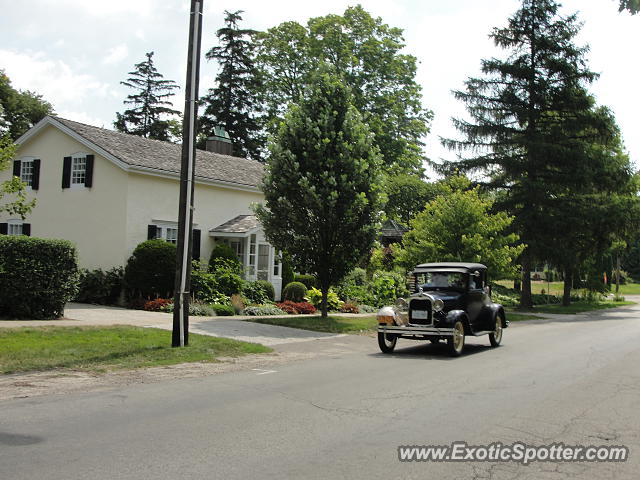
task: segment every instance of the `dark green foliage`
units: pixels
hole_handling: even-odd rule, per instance
[[[294,281],[286,285],[283,291],[282,297],[284,301],[289,300],[295,302],[302,302],[307,293],[307,289],[305,285],[299,282]]]
[[[12,87],[11,82],[7,75],[0,68],[0,137],[6,134],[14,141],[46,116],[54,113],[52,105],[34,92],[17,90]]]
[[[248,29],[240,29],[237,24],[242,20],[241,11],[231,12],[225,11],[225,27],[218,30],[216,34],[221,46],[211,48],[205,55],[208,60],[217,60],[221,68],[216,78],[216,87],[209,90],[202,100],[205,106],[204,114],[199,121],[199,126],[203,143],[212,132],[215,126],[222,126],[230,136],[233,146],[233,155],[260,160],[262,148],[265,142],[262,133],[262,121],[259,115],[261,104],[258,95],[261,85],[260,76],[254,65],[255,47],[253,39],[255,31]]]
[[[63,316],[65,304],[76,295],[78,284],[78,271],[75,247],[69,241],[33,238],[24,236],[10,236],[2,235],[0,241],[0,317],[28,319],[54,319]]]
[[[306,274],[295,274],[294,279],[295,282],[299,282],[304,284],[307,289],[313,288],[317,288],[318,286],[316,277],[314,275]]]
[[[124,280],[129,298],[135,297],[154,298],[171,298],[173,293],[176,268],[176,245],[158,238],[140,243],[135,249],[132,255],[128,260],[125,270]]]
[[[234,307],[230,305],[222,304],[211,304],[210,306],[217,316],[233,316],[235,313]]]
[[[229,260],[220,258],[215,261],[215,268],[210,268],[210,272],[215,278],[216,286],[216,290],[220,293],[229,297],[234,294],[240,293],[243,289],[244,281],[241,277],[241,269],[236,257],[236,262]]]
[[[269,300],[274,301],[275,299],[275,291],[274,287],[269,281],[263,280],[257,280],[256,282],[262,289]]]
[[[298,105],[292,105],[274,140],[262,189],[265,195],[265,204],[257,207],[256,212],[271,244],[291,255],[297,270],[314,274],[325,297],[331,284],[339,282],[369,250],[377,234],[378,224],[383,206],[380,183],[381,169],[380,157],[367,126],[351,103],[352,97],[342,78],[325,65],[318,74],[312,77],[312,81]],[[326,317],[326,303],[321,313]]]
[[[374,134],[374,143],[380,151],[387,171],[421,172],[424,158],[421,149],[432,113],[422,107],[421,86],[415,81],[417,64],[416,57],[403,53],[404,43],[402,30],[383,23],[382,19],[373,17],[359,5],[346,9],[342,16],[333,14],[309,19],[305,27],[290,20],[259,35],[258,62],[263,73],[265,98],[270,128],[274,133],[288,106],[297,102],[320,65],[327,63],[334,66],[342,81],[353,93],[352,102]]]
[[[116,304],[124,285],[124,269],[121,267],[115,267],[106,271],[99,269],[91,270],[81,269],[79,279],[79,289],[74,301],[78,302],[105,305],[111,305]]]
[[[295,281],[295,276],[294,269],[290,255],[284,253],[282,260],[282,285],[286,285],[291,282]]]
[[[619,11],[621,12],[625,10],[629,12],[630,14],[634,15],[639,12],[640,12],[640,0],[620,0]]]
[[[215,302],[222,295],[217,291],[218,286],[216,276],[201,268],[195,261],[191,273],[191,281],[190,288],[191,294],[194,300],[205,302]]]
[[[248,303],[253,304],[264,304],[274,300],[269,296],[263,285],[262,285],[256,281],[249,282],[245,282],[243,286],[242,295]]]
[[[385,190],[388,200],[385,209],[387,217],[401,223],[404,227],[408,226],[410,221],[419,213],[424,210],[426,204],[430,201],[434,199],[441,190],[438,184],[434,183],[428,183],[418,175],[401,173],[396,175],[388,175],[385,179]]]
[[[241,265],[237,255],[233,249],[229,246],[222,243],[218,243],[214,248],[211,253],[209,264],[210,269],[212,270],[216,268],[220,262],[225,263],[229,262],[234,263],[238,266]]]
[[[17,215],[24,219],[29,212],[35,207],[37,199],[27,200],[27,185],[16,176],[12,176],[7,180],[0,182],[0,213],[6,213],[11,216]],[[10,167],[14,159],[17,147],[10,139],[8,134],[3,135],[0,130],[0,173]],[[9,195],[11,200],[6,203],[3,200],[5,195]]]
[[[169,140],[171,126],[169,116],[174,115],[180,115],[179,111],[169,108],[173,104],[167,99],[173,95],[173,90],[178,89],[178,85],[174,81],[163,79],[163,75],[157,72],[153,62],[153,52],[147,52],[146,60],[135,65],[135,70],[127,74],[131,75],[127,80],[119,83],[132,89],[136,92],[128,96],[124,103],[134,106],[122,113],[116,112],[117,119],[113,124],[118,131],[156,140]]]

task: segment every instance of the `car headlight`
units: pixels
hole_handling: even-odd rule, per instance
[[[444,304],[443,300],[439,299],[436,299],[433,303],[433,309],[435,312],[439,312],[443,310],[444,306]]]

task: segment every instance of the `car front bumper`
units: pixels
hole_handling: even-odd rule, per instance
[[[404,336],[416,336],[420,335],[433,336],[452,336],[454,329],[452,328],[444,328],[429,326],[408,326],[386,325],[378,325],[378,333],[392,334],[396,334]]]

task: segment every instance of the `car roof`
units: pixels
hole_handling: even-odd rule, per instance
[[[479,263],[461,262],[439,262],[437,263],[429,263],[421,264],[416,266],[413,273],[423,273],[429,271],[445,271],[466,272],[478,270],[485,270],[488,268],[484,265]]]

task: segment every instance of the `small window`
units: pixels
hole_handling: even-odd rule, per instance
[[[166,226],[156,226],[155,235],[155,239],[161,239],[174,244],[177,244],[178,234],[178,230],[176,227]]]
[[[86,179],[86,169],[87,165],[86,156],[82,155],[83,156],[75,156],[72,158],[71,181],[71,185],[80,185],[84,186]]]
[[[20,222],[20,224],[16,223],[9,223],[8,228],[8,235],[22,235],[23,233],[23,226]]]
[[[21,181],[25,183],[27,186],[31,187],[33,183],[33,175],[34,173],[33,160],[23,160],[21,163],[21,171],[20,177]]]

